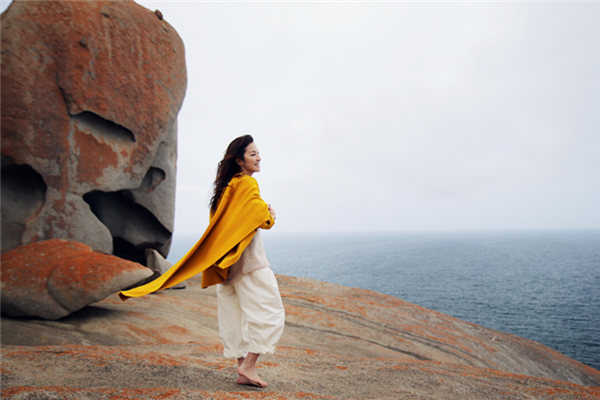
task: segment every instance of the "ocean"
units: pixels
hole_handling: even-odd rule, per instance
[[[545,231],[345,234],[281,234],[274,231],[267,231],[262,234],[271,267],[278,274],[310,278],[348,286],[378,291],[470,322],[537,341],[600,371],[600,231]],[[174,262],[184,255],[199,237],[175,236],[168,260]]]

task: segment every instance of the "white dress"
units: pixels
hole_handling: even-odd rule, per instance
[[[219,333],[224,345],[224,356],[231,358],[245,357],[249,352],[258,354],[273,353],[276,344],[279,340],[283,331],[285,320],[285,313],[281,299],[275,275],[269,267],[259,230],[238,261],[230,267],[227,280],[217,286],[218,312]]]

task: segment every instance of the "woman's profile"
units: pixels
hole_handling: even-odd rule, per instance
[[[274,225],[276,213],[260,196],[258,182],[251,176],[260,170],[260,155],[251,135],[245,135],[235,139],[229,144],[223,159],[219,162],[210,207],[210,218],[209,225],[201,238],[186,255],[161,276],[146,284],[120,293],[122,299],[141,296],[173,286],[197,274],[202,272],[202,288],[217,284],[218,320],[219,332],[224,348],[224,357],[238,359],[237,384],[267,387],[268,383],[260,378],[256,370],[256,363],[261,354],[272,353],[283,331],[285,319],[285,314],[276,279],[269,267],[259,229],[269,229]]]

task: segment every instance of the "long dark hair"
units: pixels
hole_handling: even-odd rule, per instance
[[[253,139],[251,135],[244,135],[233,140],[229,145],[222,160],[219,162],[217,170],[216,178],[214,182],[214,192],[211,201],[211,213],[215,212],[220,199],[223,192],[234,175],[242,172],[242,168],[238,165],[237,160],[244,160],[244,156],[246,148],[250,143],[253,143]]]

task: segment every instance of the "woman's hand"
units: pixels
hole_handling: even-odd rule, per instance
[[[276,213],[274,209],[272,208],[270,204],[268,206],[268,211],[269,211],[271,215],[274,220],[276,219]]]

